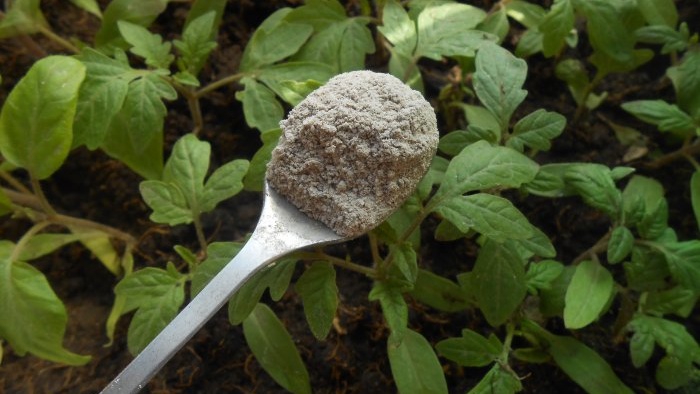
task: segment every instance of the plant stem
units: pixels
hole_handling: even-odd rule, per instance
[[[613,232],[610,230],[602,237],[591,247],[579,255],[573,260],[572,265],[577,265],[586,259],[596,257],[598,253],[602,253],[602,252],[607,250],[609,240]]]
[[[211,83],[195,92],[194,93],[195,98],[200,98],[211,92],[220,88],[226,85],[236,82],[249,74],[243,73],[235,73],[237,74],[230,75],[221,79]]]
[[[379,263],[380,265],[382,260],[379,252],[377,236],[376,235],[373,231],[369,231],[368,235],[370,246],[371,256],[372,254],[373,265],[376,267]]]
[[[354,263],[351,261],[335,257],[327,254],[321,251],[316,252],[297,252],[296,254],[300,259],[311,260],[320,260],[327,261],[337,266],[356,272],[360,273],[368,277],[373,279],[377,277],[377,273],[375,269]]]
[[[44,194],[38,179],[34,175],[30,173],[30,181],[34,194],[37,198],[41,206],[43,211],[49,216],[53,216],[57,214],[53,207],[52,207],[47,199]]]
[[[192,87],[184,86],[176,81],[174,78],[168,78],[167,81],[186,99],[188,106],[194,125],[192,132],[194,135],[198,135],[203,128],[203,120],[199,98],[196,91]]]
[[[9,173],[5,171],[0,170],[0,178],[4,179],[11,186],[22,193],[29,194],[31,194],[31,190],[29,189],[20,182]]]
[[[580,103],[578,105],[575,112],[572,123],[576,125],[587,108],[586,104],[589,96],[592,92],[595,87],[599,84],[606,75],[603,73],[597,72],[593,79],[586,87]]]
[[[201,223],[200,216],[199,214],[194,215],[193,223],[196,233],[198,241],[200,246],[201,252],[203,255],[202,262],[205,258],[206,260],[207,243]]]
[[[46,227],[52,223],[47,221],[43,221],[37,223],[28,230],[19,240],[15,246],[10,256],[10,261],[12,262],[17,261],[22,251],[31,238],[42,230]]]
[[[401,235],[397,240],[396,244],[399,245],[403,244],[420,225],[423,221],[428,215],[431,209],[422,208],[414,218],[413,221],[410,225]],[[395,256],[394,251],[397,249],[391,249],[388,254],[379,268],[380,277],[383,277],[389,269],[393,263]]]
[[[23,35],[18,37],[24,46],[24,48],[28,50],[35,58],[40,59],[48,55],[44,49],[40,47],[32,37],[27,35]]]
[[[696,139],[693,143],[684,144],[682,147],[677,150],[667,154],[663,155],[656,159],[645,165],[649,168],[653,169],[657,169],[665,166],[673,162],[683,158],[688,158],[700,153],[700,139]]]
[[[37,27],[39,32],[45,36],[50,40],[55,43],[61,46],[65,49],[75,54],[79,53],[80,51],[79,49],[67,40],[61,37],[55,33],[49,28],[39,25]]]

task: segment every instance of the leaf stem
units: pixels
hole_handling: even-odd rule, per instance
[[[595,87],[603,80],[607,74],[605,73],[597,72],[595,76],[591,82],[586,85],[581,101],[578,105],[574,114],[572,123],[576,125],[587,108],[586,104],[590,95]]]
[[[57,214],[55,210],[51,205],[45,195],[38,179],[34,175],[30,173],[30,182],[32,186],[33,192],[40,204],[42,209],[47,215],[52,216]]]
[[[311,260],[322,260],[327,261],[335,265],[348,270],[360,273],[368,277],[373,279],[377,277],[377,272],[375,269],[358,264],[348,260],[329,255],[323,251],[311,252],[304,252],[296,252],[296,254],[300,259]]]
[[[211,83],[204,87],[194,92],[194,96],[197,98],[200,98],[211,92],[220,88],[226,85],[236,82],[242,78],[248,75],[247,73],[235,73],[237,74],[230,75],[221,79]]]
[[[191,87],[182,85],[172,78],[167,79],[174,88],[186,99],[191,116],[193,121],[194,127],[192,131],[193,135],[199,135],[199,133],[203,128],[204,125],[199,98],[196,91]]]
[[[422,207],[413,220],[409,226],[401,235],[397,240],[396,244],[399,245],[403,244],[420,225],[425,219],[431,211],[430,209],[426,209]],[[395,252],[396,248],[390,250],[380,267],[380,276],[384,277],[383,276],[389,269],[393,263],[395,256]]]
[[[700,153],[700,139],[696,138],[694,142],[685,144],[677,150],[661,156],[646,165],[649,168],[653,169],[657,169],[665,166],[680,159],[685,158],[691,157]]]
[[[37,27],[39,32],[49,39],[51,41],[61,46],[65,49],[75,54],[79,53],[81,49],[79,49],[67,40],[61,37],[55,33],[49,28],[44,26],[38,25]]]
[[[25,186],[9,173],[5,171],[1,170],[0,171],[0,178],[4,179],[10,186],[14,187],[14,188],[22,193],[27,194],[31,194],[31,190]]]
[[[17,261],[21,253],[21,252],[32,237],[51,224],[49,221],[43,221],[37,223],[28,230],[19,240],[16,244],[10,256],[10,261],[12,262]]]
[[[606,234],[599,239],[595,244],[585,251],[580,254],[572,261],[572,265],[577,265],[583,261],[589,258],[597,258],[597,254],[606,251],[608,246],[608,243],[612,234],[612,230],[609,230]]]
[[[201,262],[206,259],[207,243],[204,233],[199,214],[194,215],[193,223],[196,233],[199,245],[200,245],[201,253],[203,254]]]
[[[370,245],[370,249],[374,266],[376,266],[381,263],[382,260],[379,251],[378,242],[377,237],[373,230],[368,233],[368,236]]]

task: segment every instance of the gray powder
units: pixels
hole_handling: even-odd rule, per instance
[[[436,150],[439,136],[434,111],[420,93],[411,89],[398,79],[390,75],[368,71],[356,71],[337,75],[298,104],[280,124],[283,134],[278,145],[272,153],[266,176],[269,184],[307,215],[322,222],[340,235],[349,237],[361,235],[380,224],[410,196],[427,169]]]

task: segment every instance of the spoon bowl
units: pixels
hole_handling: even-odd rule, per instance
[[[231,297],[243,284],[257,272],[279,258],[289,253],[305,247],[322,245],[346,241],[352,237],[342,237],[326,226],[303,213],[265,183],[264,194],[265,198],[262,212],[256,228],[247,242],[239,252],[143,350],[101,393],[105,394],[128,393],[138,392],[174,355]]]

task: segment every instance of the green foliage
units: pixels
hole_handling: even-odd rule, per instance
[[[448,393],[447,384],[439,362],[429,342],[420,334],[412,330],[406,330],[399,339],[394,332],[389,338],[387,351],[393,376],[400,393],[405,394],[419,394]]]
[[[28,171],[32,177],[39,179],[48,178],[63,164],[71,147],[73,119],[75,114],[79,88],[85,76],[85,67],[75,59],[63,56],[51,56],[37,61],[11,92],[4,104],[0,116],[0,153],[11,163]]]
[[[308,373],[290,335],[271,309],[263,304],[257,304],[253,311],[243,322],[243,332],[251,350],[260,364],[276,382],[289,391],[296,394],[311,393],[311,388]]]
[[[10,3],[9,8],[5,10],[4,18],[0,22],[0,39],[23,34],[32,34],[40,31],[40,29],[45,28],[48,24],[40,8],[40,0],[16,0]]]
[[[614,293],[614,282],[612,276],[608,270],[603,267],[600,263],[594,260],[587,260],[577,266],[567,290],[565,298],[565,305],[563,313],[565,326],[571,329],[578,329],[586,326],[598,318],[608,303],[608,301]]]
[[[328,334],[332,325],[338,303],[338,292],[335,282],[335,271],[333,267],[330,263],[315,263],[307,269],[301,277],[296,282],[296,290],[302,299],[305,314],[310,327],[314,335],[318,339],[324,339]]]

